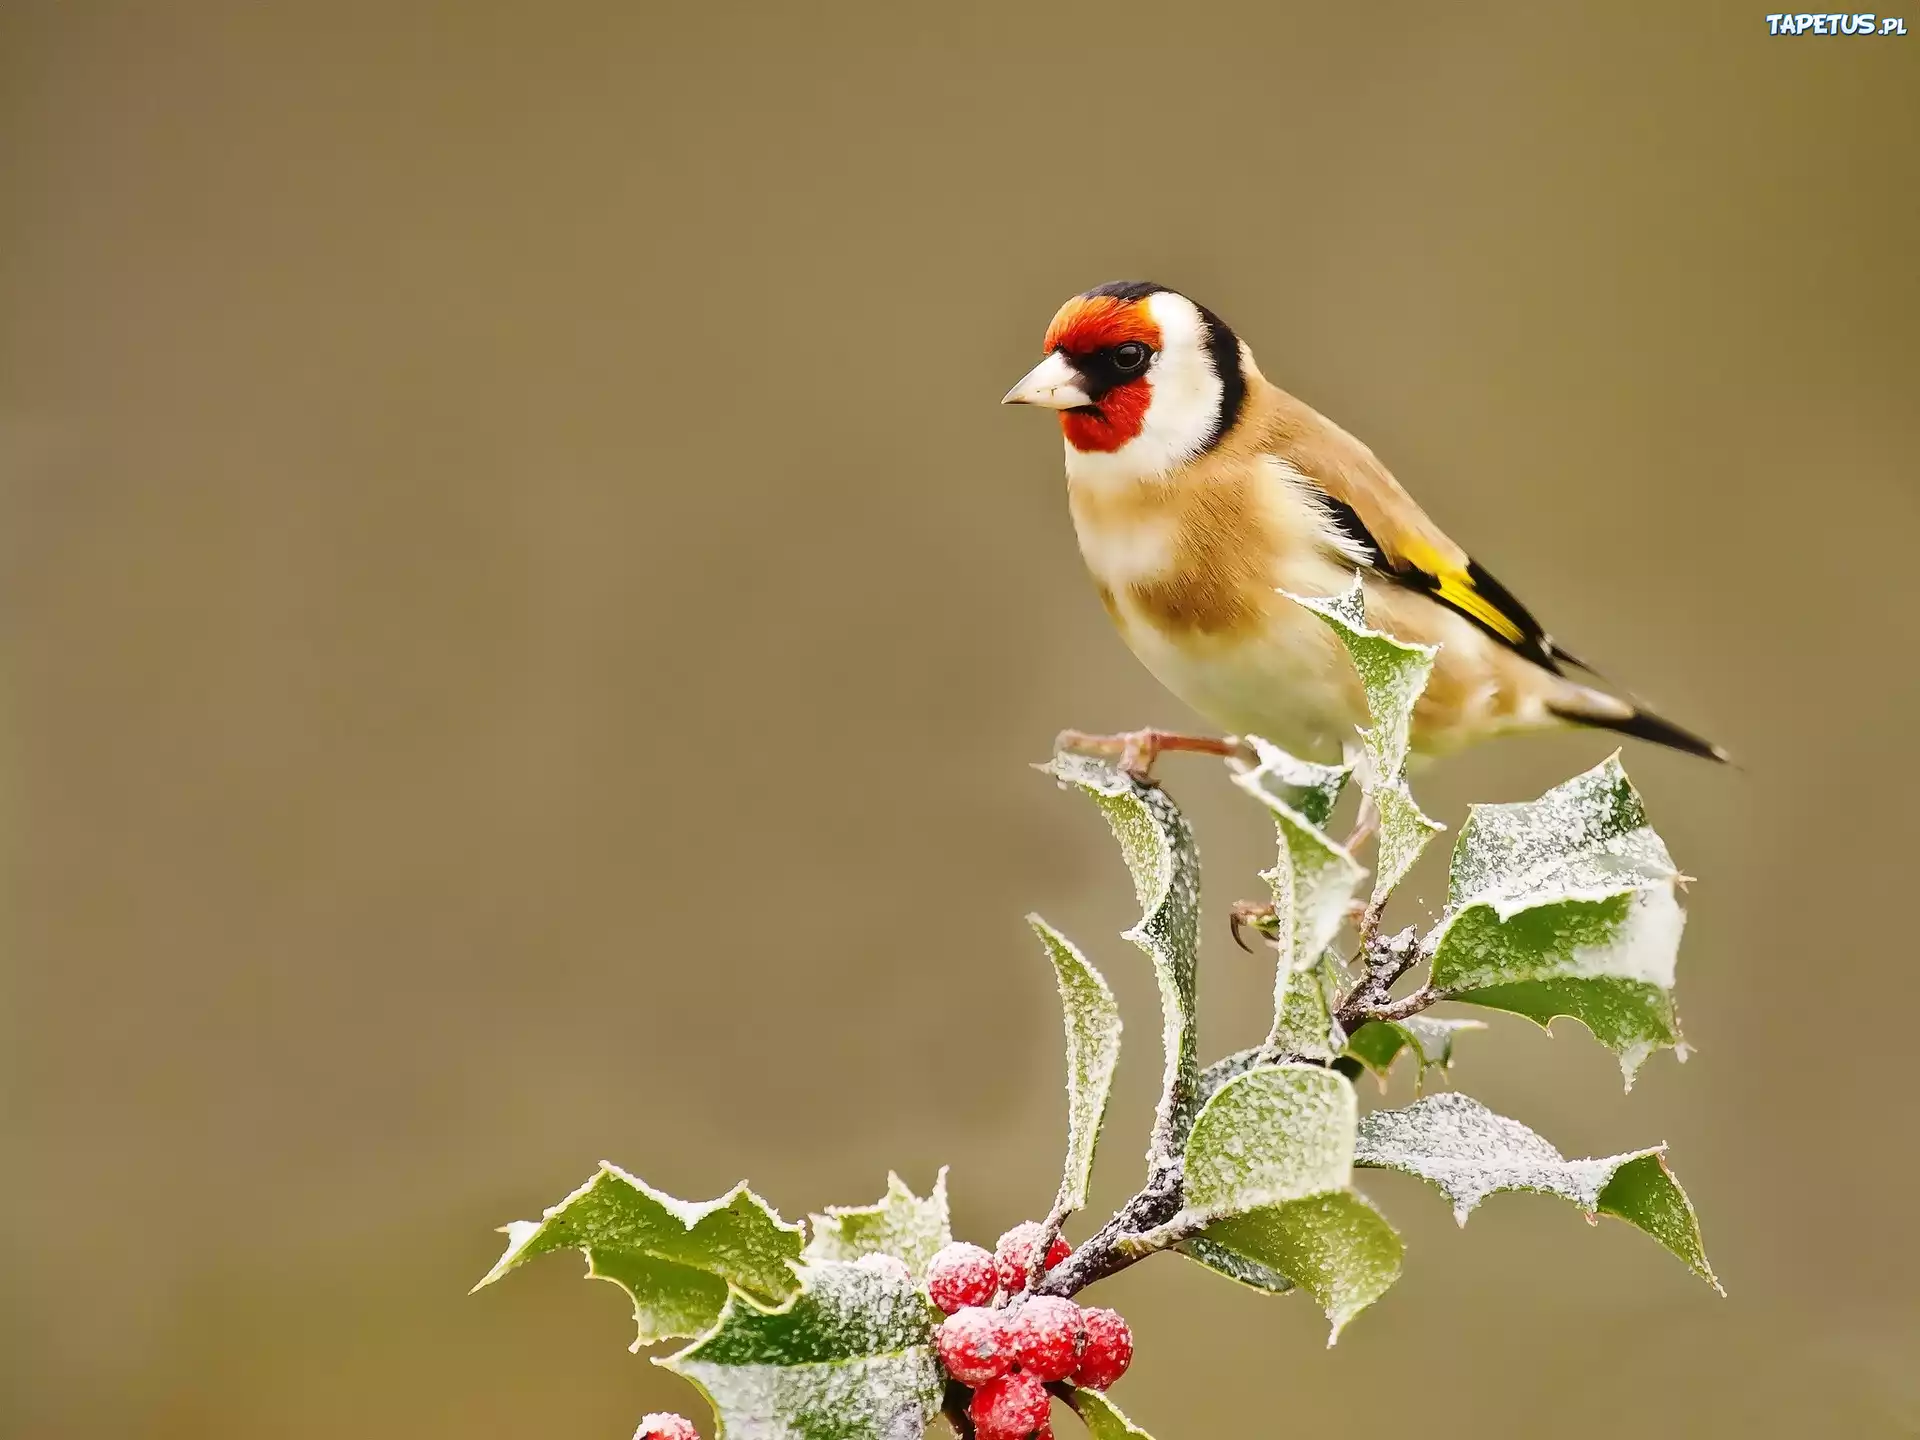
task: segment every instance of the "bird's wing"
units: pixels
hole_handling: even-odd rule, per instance
[[[1304,479],[1314,490],[1346,553],[1364,558],[1369,567],[1385,579],[1427,595],[1460,614],[1507,647],[1557,674],[1564,663],[1589,668],[1557,646],[1525,606],[1432,521],[1366,445],[1292,396],[1270,387],[1274,399],[1260,441],[1262,448]]]

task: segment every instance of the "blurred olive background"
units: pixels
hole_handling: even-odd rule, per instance
[[[985,1242],[1051,1198],[1062,1122],[1057,1005],[1022,913],[1041,908],[1104,964],[1133,1020],[1099,1200],[1131,1190],[1158,1072],[1151,983],[1121,930],[1132,898],[1098,817],[1029,771],[1057,728],[1192,723],[1112,637],[1073,548],[1052,421],[996,407],[1065,295],[1118,276],[1178,284],[1228,316],[1274,376],[1368,438],[1437,515],[1583,655],[1738,753],[1738,772],[1630,746],[1628,762],[1694,885],[1681,978],[1693,1062],[1657,1058],[1623,1099],[1614,1060],[1572,1024],[1555,1041],[1512,1019],[1465,1045],[1456,1081],[1580,1155],[1668,1140],[1731,1296],[1721,1301],[1643,1237],[1542,1198],[1500,1197],[1459,1232],[1439,1197],[1389,1175],[1368,1182],[1410,1242],[1405,1280],[1330,1353],[1311,1303],[1245,1294],[1170,1258],[1111,1282],[1142,1343],[1119,1399],[1164,1440],[1361,1425],[1447,1436],[1907,1434],[1920,1428],[1910,1025],[1915,782],[1920,283],[1920,40],[1771,39],[1758,5],[1130,6],[1086,8],[9,4],[0,18],[0,437],[6,666],[6,1434],[25,1436],[625,1436],[643,1410],[699,1403],[628,1352],[624,1298],[557,1258],[469,1299],[508,1219],[538,1214],[607,1156],[696,1199],[747,1176],[788,1214],[875,1196],[891,1166],[922,1189],[950,1163],[958,1229]],[[1267,825],[1200,760],[1163,765],[1209,855],[1203,1040],[1215,1054],[1263,1032],[1269,975],[1227,943],[1223,912],[1271,858]],[[1568,735],[1473,753],[1426,780],[1428,806],[1456,826],[1469,799],[1523,799],[1608,753],[1606,738]],[[1438,856],[1409,892],[1409,920],[1443,898]]]

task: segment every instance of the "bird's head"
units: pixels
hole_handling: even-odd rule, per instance
[[[1181,294],[1150,282],[1113,282],[1068,299],[1051,321],[1044,340],[1045,359],[1008,392],[1002,403],[1036,405],[1058,411],[1071,462],[1140,475],[1162,474],[1211,448],[1231,428],[1245,400],[1246,388],[1240,341],[1216,315]]]

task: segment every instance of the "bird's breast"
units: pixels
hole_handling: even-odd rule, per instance
[[[1069,486],[1070,506],[1081,550],[1107,611],[1131,649],[1167,688],[1213,722],[1241,733],[1252,731],[1307,753],[1323,753],[1350,733],[1358,699],[1358,687],[1325,624],[1278,593],[1330,594],[1351,580],[1288,507],[1289,495],[1271,493],[1256,471],[1195,481]]]

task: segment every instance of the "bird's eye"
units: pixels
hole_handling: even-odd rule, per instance
[[[1112,349],[1112,360],[1117,369],[1125,373],[1137,372],[1145,366],[1152,353],[1147,346],[1139,342],[1125,342]]]

